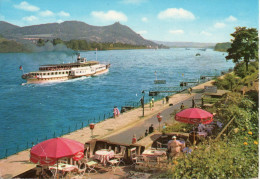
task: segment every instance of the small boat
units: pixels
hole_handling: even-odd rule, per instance
[[[57,64],[55,64],[43,65],[39,67],[39,71],[31,72],[22,75],[22,79],[23,79],[27,80],[27,84],[34,83],[41,83],[54,82],[58,82],[80,77],[87,76],[97,76],[108,72],[109,70],[110,64],[101,64],[97,61],[89,61],[88,62],[86,58],[81,58],[79,53],[78,55],[77,60],[77,61],[73,63]]]
[[[196,56],[200,56],[200,53],[196,53]]]

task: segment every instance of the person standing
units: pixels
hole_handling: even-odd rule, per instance
[[[162,100],[162,104],[164,105],[165,101],[165,96]]]
[[[136,135],[134,133],[132,140],[132,144],[135,144],[137,140],[136,137]]]
[[[184,104],[182,103],[180,107],[181,110],[184,110]]]
[[[154,99],[153,96],[151,102],[152,100],[152,107],[154,107]]]
[[[166,96],[166,104],[168,104],[169,100],[169,96]]]
[[[194,96],[192,99],[192,108],[196,108],[194,107],[196,106]]]
[[[180,154],[182,146],[182,143],[176,140],[176,136],[174,136],[172,137],[173,141],[168,144],[168,150],[170,151],[169,156],[170,159],[175,158]]]
[[[117,107],[116,105],[113,110],[113,112],[114,118],[118,117],[120,113],[118,108]]]

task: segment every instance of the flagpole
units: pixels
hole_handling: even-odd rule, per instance
[[[96,49],[96,62],[97,60],[97,47]]]

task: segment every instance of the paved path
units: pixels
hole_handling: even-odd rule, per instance
[[[159,123],[157,119],[157,114],[156,114],[146,120],[136,123],[136,125],[128,129],[118,133],[114,135],[109,136],[105,138],[112,142],[122,143],[127,144],[131,144],[133,135],[135,134],[137,139],[138,139],[142,136],[144,137],[146,129],[147,129],[147,131],[151,124],[153,124],[154,128],[159,130]],[[179,102],[174,105],[169,107],[161,112],[160,112],[163,117],[163,119],[160,124],[160,130],[162,127],[164,122],[170,124],[174,122],[174,116],[170,115],[176,110],[179,110],[182,103],[184,104],[185,108],[193,107],[192,106],[192,100],[193,96],[196,102],[200,100],[201,99],[201,95],[199,92],[198,94],[194,94],[192,95],[187,99],[183,101]],[[171,100],[173,101],[174,99],[174,95]],[[164,104],[167,105],[169,104]]]
[[[173,95],[168,102],[171,103],[175,106],[170,107],[167,105],[162,105],[162,102],[160,101],[155,102],[154,110],[150,110],[148,105],[145,105],[145,115],[146,116],[142,117],[142,108],[138,108],[124,113],[115,119],[111,118],[96,124],[95,126],[94,133],[95,138],[99,139],[104,138],[108,138],[116,134],[118,134],[126,130],[127,132],[123,133],[123,138],[131,140],[134,132],[140,131],[140,135],[138,132],[138,136],[144,135],[145,129],[153,122],[155,126],[158,124],[156,114],[163,111],[162,115],[168,119],[170,114],[174,107],[178,108],[178,106],[183,100],[186,105],[190,105],[190,100],[186,100],[192,96],[197,94],[194,93],[191,95],[183,93]],[[11,178],[16,176],[28,170],[32,169],[37,165],[30,162],[29,160],[30,150],[26,150],[14,155],[10,156],[6,159],[0,159],[0,178]],[[62,137],[75,140],[82,143],[91,140],[91,131],[88,126],[84,128],[76,131]],[[210,81],[199,85],[193,88],[194,90],[199,89],[203,89],[205,85],[211,85],[212,81]],[[135,128],[136,125],[140,127],[135,129]],[[142,124],[145,127],[141,128]],[[134,129],[129,130],[133,127]],[[122,141],[121,137],[119,140]],[[144,121],[149,120],[146,122]]]

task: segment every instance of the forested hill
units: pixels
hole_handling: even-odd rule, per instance
[[[231,43],[230,42],[226,42],[224,43],[217,43],[214,49],[215,51],[219,51],[226,52],[228,48],[229,49],[231,47]]]
[[[34,38],[49,39],[51,40],[57,38],[67,41],[75,39],[78,40],[85,40],[91,42],[105,42],[120,43],[136,45],[148,45],[155,46],[158,45],[151,41],[145,39],[140,35],[135,32],[127,26],[123,25],[118,22],[108,26],[94,26],[78,21],[66,21],[62,23],[53,23],[36,25],[30,26],[20,27],[10,24],[6,22],[0,21],[0,33],[6,38],[10,39],[10,38],[14,39]]]

